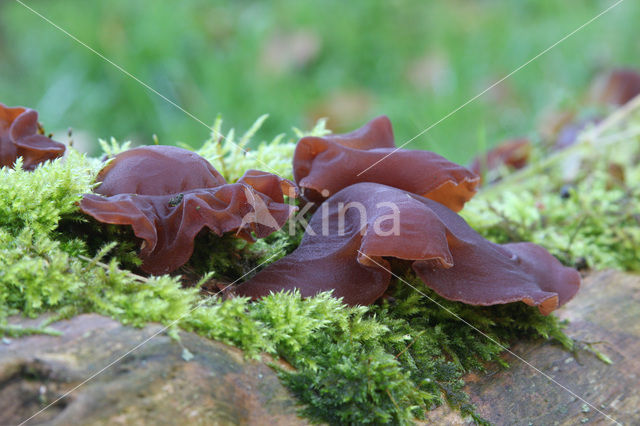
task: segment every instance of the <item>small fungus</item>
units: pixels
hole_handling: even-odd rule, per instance
[[[22,157],[24,170],[32,170],[39,164],[47,160],[52,160],[62,156],[65,150],[65,146],[45,136],[43,131],[38,122],[38,114],[35,110],[19,107],[7,107],[0,103],[0,167],[13,167],[17,158]]]
[[[144,240],[140,254],[143,263],[140,269],[153,274],[169,273],[186,263],[192,254],[196,235],[205,227],[217,235],[233,231],[240,237],[248,241],[253,241],[252,230],[259,239],[265,237],[282,226],[297,208],[284,203],[284,195],[295,196],[295,185],[291,182],[272,174],[250,169],[237,183],[228,184],[209,162],[191,151],[171,146],[144,146],[120,153],[102,169],[97,178],[101,184],[95,189],[96,194],[85,194],[80,203],[81,210],[101,222],[120,225],[130,225],[137,237]]]
[[[461,210],[465,202],[472,198],[479,182],[479,177],[467,169],[429,151],[400,149],[395,147],[391,123],[387,117],[383,116],[374,119],[361,128],[348,134],[319,137],[307,136],[298,141],[293,160],[294,178],[304,192],[304,197],[311,201],[319,202],[342,189],[359,182],[372,182],[391,186],[417,194],[439,202],[456,211]]]
[[[503,166],[513,169],[521,169],[527,165],[531,151],[531,144],[529,140],[525,139],[514,139],[505,141],[487,152],[476,157],[469,168],[474,173],[481,175],[499,168]]]
[[[628,69],[615,69],[596,78],[591,87],[589,97],[591,102],[598,104],[604,104],[620,106],[625,104],[635,97],[640,94],[640,73],[634,70]]]
[[[519,301],[538,307],[541,313],[546,315],[572,298],[580,286],[580,275],[573,269],[565,267],[543,248],[531,243],[495,244],[485,239],[476,232],[457,214],[441,204],[415,194],[387,186],[373,183],[359,183],[346,188],[329,198],[313,216],[300,245],[294,252],[269,266],[254,277],[236,288],[236,294],[257,298],[282,290],[299,289],[302,297],[310,297],[322,291],[333,290],[334,296],[341,297],[348,305],[369,305],[381,297],[389,285],[391,277],[387,256],[411,262],[413,269],[426,285],[445,298],[473,305],[492,305]]]
[[[564,149],[576,143],[579,137],[587,128],[598,125],[604,118],[601,114],[594,112],[609,107],[619,107],[626,104],[640,94],[640,73],[631,69],[613,69],[597,76],[591,84],[588,96],[586,98],[586,104],[582,108],[589,107],[589,115],[579,114],[574,111],[556,111],[546,117],[542,124],[541,129],[542,136],[549,141],[554,141],[551,149],[558,150]]]

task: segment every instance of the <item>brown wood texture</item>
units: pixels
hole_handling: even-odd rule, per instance
[[[141,329],[125,326],[109,318],[93,314],[78,316],[70,320],[57,322],[51,327],[62,332],[61,336],[32,336],[0,343],[0,425],[19,424],[53,402],[53,404],[26,424],[69,425],[147,425],[172,425],[177,424],[200,425],[226,425],[250,424],[297,425],[307,423],[296,415],[297,403],[280,382],[275,372],[264,363],[246,359],[239,349],[189,333],[180,332],[180,344],[167,336],[159,324],[151,324]],[[141,343],[139,348],[123,358],[119,358]],[[30,322],[21,318],[20,323]]]
[[[610,366],[583,349],[571,354],[553,342],[519,343],[510,348],[513,352],[561,384],[563,388],[512,355],[506,354],[510,369],[490,366],[488,374],[466,376],[467,389],[480,414],[496,425],[556,425],[609,424],[613,422],[597,410],[626,425],[640,424],[640,276],[612,271],[589,274],[575,299],[556,313],[571,321],[566,333],[583,342],[602,342],[594,345],[614,362]],[[187,333],[181,333],[183,345],[195,355],[194,360],[184,361],[180,345],[161,334],[41,415],[39,420],[49,424],[112,424],[168,424],[178,419],[189,419],[196,424],[304,424],[304,420],[296,416],[296,403],[278,381],[273,371],[262,363],[244,360],[240,350]],[[13,340],[8,344],[0,344],[0,424],[17,423],[158,330],[159,325],[150,325],[142,329],[134,329],[97,315],[85,315],[57,323],[53,327],[64,332],[63,337],[35,336]],[[428,424],[465,424],[470,422],[444,406],[428,414]],[[567,389],[592,404],[594,409],[571,393]]]
[[[495,424],[537,425],[613,424],[612,419],[627,425],[640,424],[640,276],[611,271],[605,271],[592,274],[586,278],[580,291],[574,300],[557,312],[558,316],[571,320],[566,333],[582,342],[602,342],[592,345],[614,362],[609,366],[587,351],[579,350],[572,354],[549,342],[537,344],[531,343],[516,344],[511,350],[531,364],[566,388],[554,383],[532,368],[509,354],[505,358],[512,367],[506,370],[496,369],[485,376],[467,378],[467,389],[481,414]],[[578,395],[596,408],[591,407],[574,395]]]

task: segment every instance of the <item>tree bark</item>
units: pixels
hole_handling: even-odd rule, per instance
[[[584,343],[594,342],[593,347],[609,357],[614,364],[608,365],[587,350],[579,349],[573,354],[550,342],[518,343],[510,349],[531,366],[509,354],[504,357],[511,366],[505,370],[495,367],[485,376],[470,375],[466,378],[468,391],[480,414],[495,424],[524,425],[550,425],[611,424],[615,421],[627,424],[640,424],[640,276],[612,271],[593,273],[584,279],[582,287],[575,298],[557,312],[557,316],[570,320],[567,335]]]
[[[612,360],[614,364],[608,365],[583,348],[571,353],[550,341],[516,343],[505,356],[509,369],[490,366],[487,374],[466,376],[467,390],[482,417],[498,425],[545,425],[610,424],[613,420],[626,424],[640,424],[640,276],[605,270],[586,277],[578,296],[555,314],[570,320],[567,334],[583,343],[594,342],[593,346]],[[125,424],[170,424],[178,419],[203,424],[304,424],[305,420],[296,416],[296,402],[280,384],[274,372],[263,363],[245,360],[239,350],[192,334],[180,332],[182,346],[162,333],[34,418],[34,423],[61,424],[106,424],[119,422]],[[142,329],[134,329],[97,315],[82,315],[71,320],[57,323],[51,327],[63,332],[63,336],[33,336],[0,343],[0,424],[12,424],[22,421],[161,329],[160,325],[150,325]],[[469,422],[445,406],[428,413],[428,422],[438,424],[464,424]],[[186,359],[182,347],[187,348],[193,359]],[[20,319],[20,323],[28,326],[28,320]]]
[[[167,336],[160,325],[152,324],[140,329],[125,326],[109,318],[91,314],[56,323],[50,327],[62,332],[61,336],[37,335],[0,343],[0,425],[17,424],[38,413],[28,424],[67,425],[150,424],[169,425],[179,423],[199,425],[263,424],[265,420],[274,425],[306,424],[297,414],[296,401],[281,384],[275,372],[264,363],[245,359],[241,350],[189,333],[181,332],[179,343]],[[119,359],[139,344],[138,349]],[[22,325],[30,320],[20,319]]]

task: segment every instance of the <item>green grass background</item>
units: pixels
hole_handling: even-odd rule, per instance
[[[388,114],[394,124],[398,143],[404,142],[614,3],[608,0],[428,1],[390,0],[313,1],[277,0],[267,2],[195,0],[175,1],[147,0],[127,1],[36,0],[28,4],[207,123],[220,112],[228,125],[245,130],[261,113],[271,114],[257,138],[269,139],[293,126],[306,127],[320,114],[331,112],[334,98],[356,93],[355,111],[330,117],[328,126],[337,131],[348,130],[379,114]],[[64,142],[67,127],[71,127],[97,147],[97,138],[133,139],[134,143],[151,143],[153,133],[165,144],[182,141],[197,147],[210,131],[117,70],[12,0],[0,1],[0,103],[34,107],[40,111],[42,122]],[[626,0],[622,4],[408,146],[434,150],[456,161],[467,162],[478,149],[507,137],[533,134],[540,115],[550,108],[578,103],[594,73],[616,66],[639,66],[640,1]],[[276,70],[265,65],[266,47],[275,36],[300,33],[316,41],[317,53],[301,65]],[[415,85],[416,73],[423,83]]]

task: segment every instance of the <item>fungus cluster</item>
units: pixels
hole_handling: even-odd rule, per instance
[[[529,243],[497,245],[481,237],[457,213],[474,194],[480,179],[476,174],[433,153],[396,148],[390,122],[386,117],[379,117],[352,133],[322,137],[304,137],[298,143],[293,160],[294,178],[308,200],[320,204],[310,221],[301,243],[293,253],[268,266],[251,279],[236,287],[235,294],[257,298],[279,291],[298,289],[303,297],[309,297],[323,291],[331,291],[350,305],[371,305],[384,294],[391,282],[390,259],[407,262],[426,285],[445,298],[474,305],[489,305],[522,301],[547,314],[573,297],[579,288],[580,278],[577,271],[565,267],[542,247]],[[218,235],[233,231],[240,237],[252,242],[253,236],[264,237],[283,226],[295,209],[284,201],[284,195],[295,197],[297,193],[294,183],[273,174],[250,170],[237,182],[229,184],[204,158],[188,150],[167,146],[149,146],[132,149],[119,154],[99,173],[96,194],[86,194],[80,203],[81,210],[101,222],[131,226],[135,235],[144,241],[140,253],[143,271],[154,274],[171,272],[186,263],[194,250],[194,237],[205,228]]]
[[[294,177],[307,199],[318,202],[344,188],[359,182],[370,182],[384,184],[408,191],[442,203],[456,211],[461,210],[465,202],[472,198],[479,183],[479,177],[467,169],[429,151],[400,149],[396,148],[390,121],[387,117],[382,116],[372,120],[360,129],[344,135],[331,135],[323,137],[304,137],[298,143],[294,154],[293,165]]]
[[[295,188],[292,182],[272,174],[250,169],[237,183],[227,183],[208,161],[196,154],[185,149],[170,146],[146,146],[132,149],[119,154],[101,170],[97,178],[100,183],[94,194],[85,194],[80,203],[80,209],[100,222],[131,226],[135,235],[143,241],[140,256],[143,261],[141,269],[147,273],[158,274],[171,272],[186,263],[192,254],[196,235],[205,228],[218,235],[234,231],[238,237],[253,242],[252,231],[259,238],[265,237],[282,226],[296,209],[284,202],[284,195],[295,196]]]
[[[52,160],[62,156],[65,151],[65,146],[45,136],[41,127],[38,123],[38,113],[31,109],[20,107],[8,107],[0,103],[0,167],[12,167],[20,156],[23,160],[22,167],[26,170],[32,170],[39,164],[47,160]]]
[[[543,314],[549,313],[572,298],[580,286],[580,277],[576,270],[564,266],[543,248],[531,243],[520,243],[500,245],[489,242],[469,227],[459,215],[441,204],[421,196],[389,186],[372,183],[359,183],[343,189],[326,201],[327,208],[318,210],[314,215],[299,247],[290,255],[276,262],[237,288],[237,294],[258,298],[275,291],[298,289],[305,298],[330,289],[350,305],[368,305],[381,297],[390,284],[391,276],[387,257],[410,261],[413,269],[426,285],[445,298],[474,305],[490,305],[520,301],[538,307]]]
[[[269,266],[236,289],[236,294],[258,298],[277,291],[298,289],[305,298],[330,289],[350,305],[369,305],[383,295],[391,281],[389,257],[408,262],[426,285],[445,298],[474,305],[490,305],[520,301],[539,308],[540,312],[546,315],[572,298],[580,287],[580,275],[573,269],[565,267],[543,248],[531,243],[494,244],[480,236],[456,213],[474,193],[479,180],[475,174],[432,153],[395,149],[390,123],[386,117],[379,117],[355,132],[323,138],[304,138],[299,141],[293,161],[295,179],[309,199],[323,202],[310,221],[300,246],[292,253]],[[372,168],[358,176],[372,164]]]

